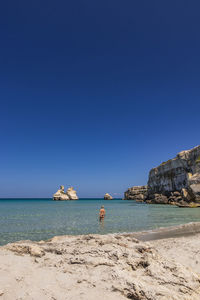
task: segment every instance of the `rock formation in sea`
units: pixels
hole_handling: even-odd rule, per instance
[[[104,196],[104,200],[112,200],[114,198],[108,193],[107,192]]]
[[[78,198],[78,197],[75,190],[74,191],[73,187],[68,188],[68,189],[65,193],[64,188],[64,187],[65,186],[61,185],[57,192],[53,195],[53,200],[77,200]]]
[[[66,193],[68,196],[70,200],[78,200],[78,197],[75,190],[74,191],[73,187],[69,187],[71,188],[68,188]]]
[[[130,188],[125,192],[124,197],[126,199],[137,200],[138,202],[143,201],[146,199],[147,195],[147,185],[145,186],[135,186]]]
[[[147,190],[142,187],[133,187],[128,189],[125,193],[125,199],[134,199],[138,200],[142,199],[148,203],[177,204],[185,206],[198,206],[200,203],[200,145],[190,150],[179,152],[176,157],[167,161],[163,163],[157,167],[150,170],[149,175]]]

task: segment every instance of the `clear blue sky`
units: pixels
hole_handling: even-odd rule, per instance
[[[186,1],[182,0],[144,0],[133,1],[105,0],[98,1],[90,0],[59,1],[45,0],[26,1],[7,0],[0,3],[0,109],[0,197],[50,197],[61,184],[74,186],[80,197],[101,197],[106,191],[119,198],[129,186],[145,184],[151,168],[174,156],[180,151],[200,144],[200,4],[199,0]]]

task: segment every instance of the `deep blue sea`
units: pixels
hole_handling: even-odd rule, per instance
[[[73,235],[93,233],[103,234],[121,232],[129,232],[146,230],[192,222],[200,221],[200,208],[193,209],[191,208],[179,208],[175,206],[157,205],[150,205],[143,203],[138,203],[132,200],[116,200],[90,199],[81,199],[73,201],[54,201],[51,199],[0,199],[0,245],[19,240],[42,240],[50,238],[56,235],[63,235],[68,234]],[[99,223],[98,215],[101,205],[104,205],[106,210],[106,217],[103,223]]]

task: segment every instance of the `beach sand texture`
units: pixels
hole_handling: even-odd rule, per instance
[[[1,299],[11,300],[16,299],[20,300],[39,299],[75,300],[79,299],[90,300],[97,299],[120,300],[124,299],[145,300],[200,300],[200,233],[185,237],[156,240],[149,242],[138,241],[132,234],[111,234],[104,235],[58,236],[46,241],[37,242],[23,241],[6,245],[0,248],[0,293]]]

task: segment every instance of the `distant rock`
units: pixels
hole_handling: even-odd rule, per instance
[[[130,188],[125,192],[124,197],[125,199],[130,200],[135,200],[139,202],[141,202],[145,200],[147,196],[147,186],[135,186],[131,188]]]
[[[112,200],[114,198],[108,193],[107,192],[104,196],[104,200]]]
[[[75,190],[74,191],[73,187],[68,188],[68,189],[65,193],[64,191],[64,187],[65,186],[61,185],[57,192],[53,195],[53,200],[60,200],[58,201],[67,200],[78,200],[78,197]]]
[[[69,200],[69,196],[64,192],[64,187],[65,186],[61,185],[57,192],[53,195],[53,200]]]
[[[68,189],[66,193],[68,196],[70,200],[78,200],[78,197],[75,190],[74,191],[73,187],[72,187],[68,188]]]
[[[179,152],[176,157],[165,162],[164,162],[157,167],[150,170],[149,174],[148,185],[139,187],[137,186],[128,189],[124,194],[124,199],[131,199],[139,201],[144,201],[148,203],[157,204],[174,204],[179,203],[183,206],[187,206],[187,203],[192,203],[192,207],[198,207],[198,205],[195,206],[193,203],[200,203],[200,145],[190,150]]]

